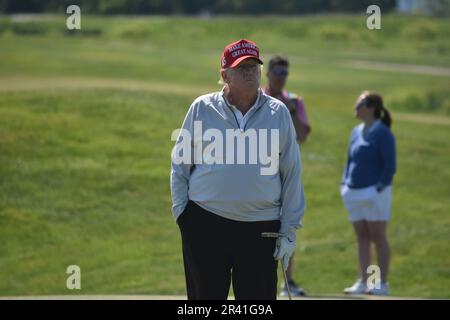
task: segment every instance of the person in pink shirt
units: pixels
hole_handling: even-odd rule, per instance
[[[297,140],[299,144],[304,143],[311,131],[311,127],[307,115],[304,102],[301,97],[287,91],[284,88],[286,84],[289,72],[289,61],[285,58],[280,56],[276,56],[269,60],[267,74],[268,81],[268,85],[263,89],[265,93],[283,102],[288,108],[291,114],[292,119],[297,135]],[[296,283],[293,279],[293,255],[289,262],[288,268],[286,272],[288,284],[283,282],[281,289],[280,296],[288,296],[287,286],[289,286],[290,291],[293,296],[304,296],[305,294],[304,290],[296,284]]]
[[[289,72],[289,63],[286,58],[279,56],[275,56],[269,61],[267,74],[268,84],[264,89],[265,93],[283,102],[288,108],[291,113],[293,122],[297,135],[297,139],[299,143],[304,143],[311,131],[311,127],[307,115],[303,98],[284,89]]]

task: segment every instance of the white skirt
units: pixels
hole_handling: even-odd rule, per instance
[[[351,189],[344,185],[341,188],[341,195],[345,206],[349,213],[348,219],[352,222],[364,220],[371,221],[386,221],[390,220],[391,213],[392,193],[392,186],[387,186],[379,193],[377,191],[375,186],[371,186],[359,189]]]

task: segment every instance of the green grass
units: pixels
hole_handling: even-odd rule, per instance
[[[223,17],[211,20],[187,18],[116,18],[82,17],[82,33],[67,35],[63,17],[33,22],[11,22],[6,16],[0,19],[0,193],[0,295],[63,294],[183,294],[185,290],[179,231],[171,218],[169,181],[171,132],[180,126],[188,106],[197,95],[220,89],[217,84],[220,52],[226,44],[240,37],[248,37],[258,42],[266,61],[274,53],[287,54],[292,62],[289,89],[304,96],[313,128],[310,140],[302,147],[303,173],[307,204],[304,227],[299,233],[295,276],[310,294],[338,293],[356,277],[356,252],[354,236],[338,192],[350,130],[356,123],[352,110],[355,99],[365,89],[380,91],[394,114],[393,130],[397,138],[398,172],[395,176],[393,218],[388,231],[393,253],[390,280],[393,295],[424,297],[450,297],[450,203],[450,122],[449,111],[450,77],[430,74],[411,74],[401,70],[379,71],[350,67],[353,60],[416,64],[450,68],[449,21],[419,17],[383,16],[381,31],[367,31],[363,16],[313,16],[298,18],[241,18]],[[66,290],[66,267],[72,264],[81,266],[82,291]]]

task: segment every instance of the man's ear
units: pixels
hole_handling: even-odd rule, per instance
[[[226,79],[226,74],[225,70],[221,70],[221,77],[225,83],[227,82]]]
[[[223,80],[226,84],[229,83],[228,74],[229,73],[225,70],[221,70],[221,76]]]

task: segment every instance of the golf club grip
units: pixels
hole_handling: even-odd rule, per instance
[[[271,232],[262,232],[261,235],[264,238],[277,238],[282,237],[282,234],[281,233]]]

